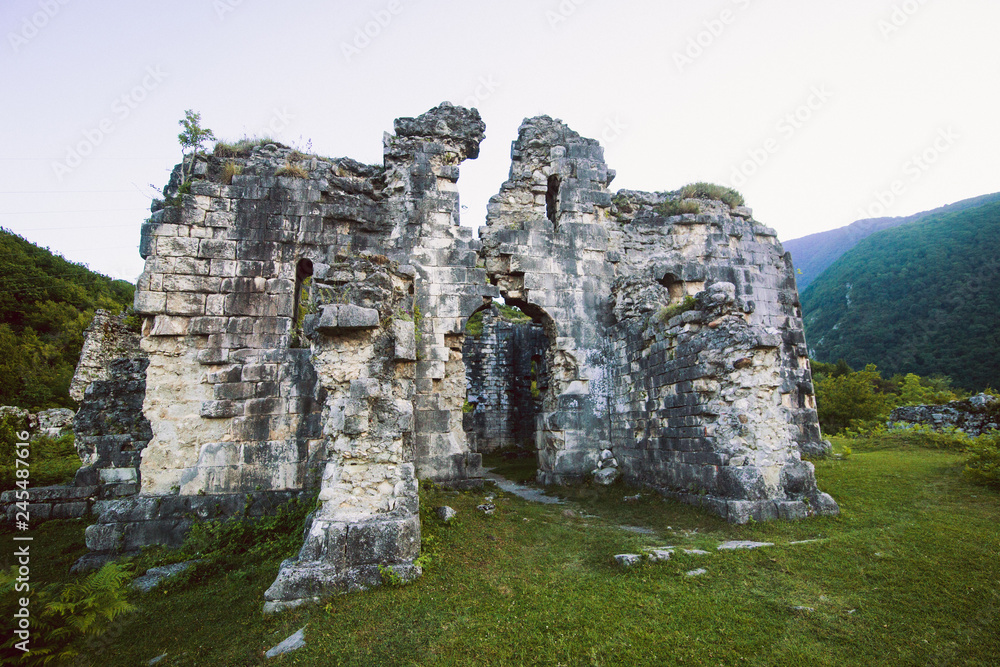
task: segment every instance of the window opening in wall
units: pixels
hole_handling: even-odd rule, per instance
[[[554,225],[558,223],[558,201],[560,185],[559,177],[555,175],[549,176],[546,197],[546,213],[547,217]]]
[[[306,315],[315,312],[316,308],[312,292],[313,265],[311,260],[302,257],[296,265],[296,282],[294,295],[293,328],[290,346],[294,348],[301,348],[308,347],[308,342],[305,338],[303,331],[303,323]]]
[[[662,279],[658,281],[662,285],[668,289],[671,304],[681,302],[686,294],[685,283],[672,273],[666,273]]]

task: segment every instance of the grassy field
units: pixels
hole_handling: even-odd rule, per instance
[[[895,443],[890,447],[855,448],[849,459],[817,462],[819,485],[841,503],[840,517],[733,527],[704,512],[644,493],[638,502],[624,502],[622,497],[640,492],[623,486],[563,488],[564,505],[542,506],[498,493],[496,515],[487,517],[474,509],[485,493],[454,493],[430,488],[422,490],[425,540],[435,559],[417,583],[332,598],[324,605],[263,617],[263,595],[285,554],[269,549],[209,559],[182,582],[131,598],[140,610],[114,625],[107,637],[88,649],[91,665],[134,666],[166,653],[159,665],[943,665],[997,665],[1000,653],[1000,492],[968,483],[961,475],[961,455]],[[69,578],[65,570],[82,551],[83,522],[49,523],[34,532],[38,582]],[[663,545],[696,547],[713,552],[703,556],[682,554],[665,563],[643,564],[624,572],[613,564],[612,555]],[[304,625],[307,647],[275,660],[265,660],[264,652]],[[718,543],[732,538],[774,542],[776,546],[752,551],[716,553]],[[444,503],[458,510],[458,518],[447,526],[438,522],[429,509]],[[530,462],[510,461],[510,476],[530,477]],[[151,551],[138,568],[143,570],[164,554]],[[702,577],[684,576],[695,567],[708,570]],[[626,530],[621,526],[649,528],[653,535]],[[4,550],[0,565],[9,566],[11,549]]]

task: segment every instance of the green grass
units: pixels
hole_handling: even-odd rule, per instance
[[[132,600],[141,606],[92,664],[135,665],[167,652],[160,665],[740,665],[995,665],[1000,643],[1000,493],[963,478],[962,454],[898,444],[853,443],[850,458],[817,462],[818,483],[841,503],[840,517],[733,526],[699,510],[644,493],[637,503],[621,500],[637,491],[624,486],[562,488],[567,504],[541,507],[498,493],[496,515],[488,517],[474,510],[485,492],[456,493],[427,487],[422,492],[426,536],[435,544],[436,560],[416,584],[331,598],[326,604],[263,617],[263,592],[275,577],[282,554],[272,551],[230,553],[227,568]],[[776,542],[776,546],[755,551],[676,556],[672,561],[621,571],[612,564],[611,555],[666,544],[711,548],[727,538]],[[81,523],[48,524],[35,533],[40,577],[59,576],[82,538]],[[262,652],[305,625],[307,648],[268,662]],[[447,526],[432,518],[431,508],[444,503],[456,508],[459,517]],[[654,536],[623,531],[620,524],[654,529]],[[525,472],[531,459],[500,461]],[[709,573],[690,579],[682,574],[699,566]],[[790,541],[813,539],[818,542],[789,546]]]
[[[30,486],[35,487],[72,483],[75,474],[82,464],[74,445],[74,437],[71,432],[56,438],[42,436],[32,442],[29,448]],[[10,442],[0,439],[0,443],[6,450],[0,457],[0,491],[14,489],[17,480],[14,450]]]
[[[685,186],[678,192],[681,199],[689,199],[693,198],[718,200],[724,202],[731,208],[741,207],[745,205],[745,201],[743,195],[734,189],[715,184],[703,182],[689,184]]]

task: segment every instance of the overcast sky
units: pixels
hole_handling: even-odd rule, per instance
[[[510,143],[522,118],[544,113],[562,119],[581,134],[600,139],[618,176],[611,189],[671,190],[700,179],[738,186],[759,219],[787,240],[877,215],[905,215],[998,190],[1000,75],[1000,3],[995,0],[666,0],[657,2],[632,0],[395,0],[266,2],[262,0],[1,0],[3,119],[0,129],[0,225],[100,272],[133,281],[143,267],[137,251],[140,224],[180,154],[177,122],[189,107],[222,139],[265,133],[300,149],[380,164],[383,134],[399,116],[416,116],[444,100],[478,107],[488,127],[480,158],[462,167],[463,225],[483,225],[486,202],[508,175]]]

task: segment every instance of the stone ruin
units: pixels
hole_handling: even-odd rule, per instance
[[[327,595],[379,585],[386,567],[404,580],[419,575],[418,479],[464,488],[482,484],[481,452],[514,445],[536,454],[541,484],[581,482],[599,470],[699,506],[737,523],[838,513],[835,501],[817,489],[812,465],[800,456],[823,452],[794,273],[773,231],[753,219],[750,209],[707,199],[687,202],[679,215],[677,194],[608,190],[614,176],[598,143],[545,116],[525,120],[513,145],[510,176],[490,202],[480,235],[459,224],[459,167],[477,154],[486,129],[477,111],[444,104],[417,118],[401,118],[384,138],[384,165],[315,156],[270,143],[239,155],[198,157],[192,182],[182,190],[179,166],[142,230],[140,250],[147,263],[138,283],[134,309],[144,318],[140,354],[113,368],[100,395],[104,412],[133,409],[127,432],[111,442],[108,419],[92,419],[91,481],[133,485],[137,492],[96,502],[97,523],[87,529],[87,545],[98,554],[122,553],[151,543],[178,544],[194,519],[263,514],[298,493],[320,492],[300,554],[284,563],[266,596],[269,611]],[[500,297],[532,318],[531,325],[501,322],[492,304]],[[483,333],[467,337],[466,322],[482,310]]]
[[[973,437],[1000,431],[1000,401],[993,395],[982,393],[966,399],[953,401],[943,405],[915,405],[898,407],[892,410],[887,424],[890,428],[903,429],[924,426],[940,432],[944,432],[953,429]]]

